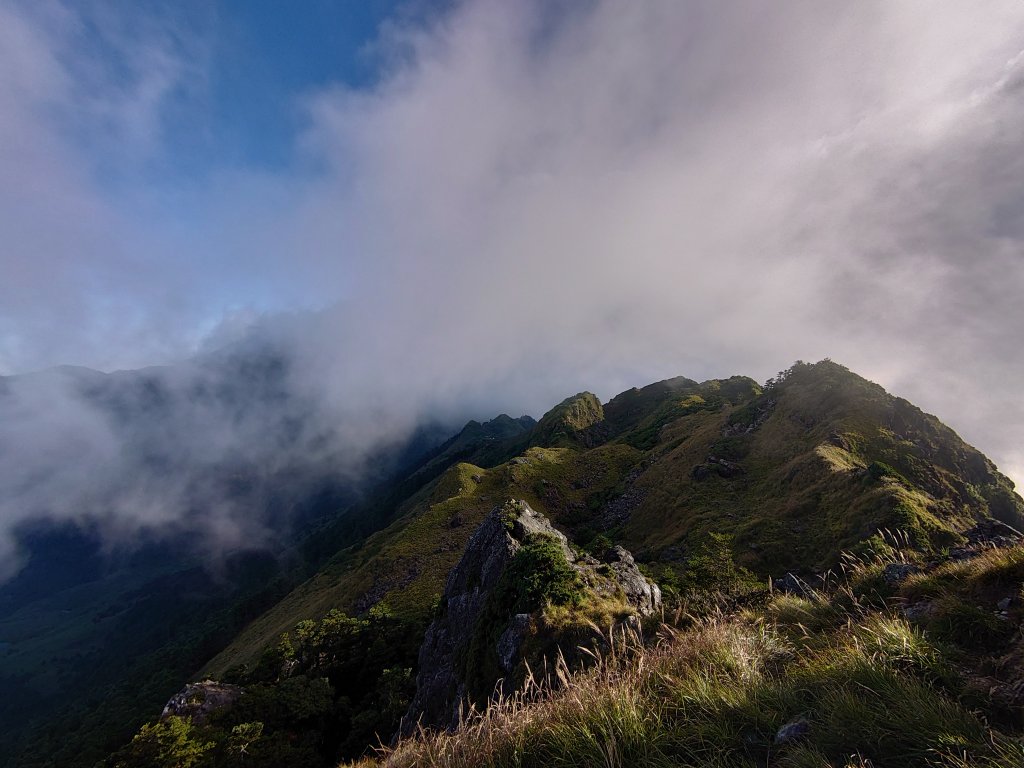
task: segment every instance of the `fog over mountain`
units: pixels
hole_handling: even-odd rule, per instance
[[[196,469],[245,460],[270,475],[307,457],[357,476],[377,449],[397,444],[422,422],[540,411],[581,388],[604,396],[672,374],[703,378],[741,373],[764,379],[796,359],[833,358],[940,416],[1020,483],[1024,480],[1024,353],[1024,131],[1024,6],[1014,0],[985,3],[867,0],[863,2],[459,2],[440,10],[395,11],[364,53],[376,75],[358,87],[341,81],[300,88],[279,106],[300,125],[279,161],[259,163],[216,144],[212,82],[230,44],[230,20],[203,3],[1,2],[0,22],[0,373],[11,376],[66,363],[110,370],[174,363],[162,376],[174,403],[173,429],[125,428],[81,388],[84,371],[0,379],[0,562],[16,563],[14,531],[34,519],[93,521],[113,541],[129,541],[140,531],[198,531],[227,547],[260,540],[268,521],[194,482]],[[205,397],[209,354],[268,345],[285,365],[272,396],[253,398],[250,412],[231,397]],[[140,450],[189,458],[140,471]]]

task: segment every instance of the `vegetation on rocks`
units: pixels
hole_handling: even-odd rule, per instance
[[[1021,614],[1024,556],[1013,528],[1024,524],[1024,502],[986,458],[933,417],[834,363],[797,364],[762,385],[742,376],[699,383],[682,377],[625,392],[603,405],[587,392],[565,400],[537,422],[507,419],[471,424],[400,482],[378,530],[345,544],[316,575],[255,621],[201,671],[246,688],[238,704],[185,734],[202,748],[201,765],[322,765],[359,756],[393,736],[424,670],[421,642],[440,637],[430,624],[453,613],[446,587],[491,510],[511,497],[550,520],[552,537],[532,536],[519,541],[492,592],[483,596],[467,569],[459,598],[484,610],[462,629],[475,640],[458,653],[453,673],[476,708],[454,732],[425,732],[365,759],[364,765],[528,766],[533,765],[1019,765],[1023,694]],[[660,584],[667,610],[645,620],[612,578],[628,564]],[[142,749],[179,727],[161,724],[124,749]],[[502,660],[496,650],[503,637],[515,656]]]
[[[111,768],[140,768],[151,765],[282,766],[326,765],[361,753],[395,731],[415,689],[412,673],[422,630],[378,609],[356,619],[334,609],[320,620],[303,620],[266,650],[254,666],[232,669],[225,677],[242,687],[243,693],[234,704],[212,712],[201,721],[172,715],[142,729],[133,741],[107,761]]]
[[[465,768],[516,766],[881,766],[1019,766],[1024,759],[1021,725],[1024,706],[1021,667],[1003,663],[1008,656],[1018,659],[1024,642],[1020,601],[1022,548],[975,550],[970,560],[921,563],[919,573],[893,589],[891,596],[878,604],[856,594],[866,572],[918,557],[915,551],[881,559],[849,559],[842,575],[805,594],[767,593],[754,605],[742,608],[725,598],[716,610],[689,612],[685,601],[677,615],[662,624],[653,641],[622,627],[611,633],[595,667],[575,674],[562,662],[546,679],[531,678],[522,689],[447,732],[423,732],[358,763],[361,768],[431,765]],[[973,638],[936,635],[929,620],[908,617],[907,604],[925,594],[962,601],[980,590],[989,598],[981,607],[991,614],[996,596],[1006,593],[1012,600],[999,641],[981,653]],[[952,575],[964,568],[971,576],[962,581]]]

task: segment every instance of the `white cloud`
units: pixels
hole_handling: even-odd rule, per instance
[[[361,349],[355,392],[410,366],[424,385],[397,384],[403,395],[499,386],[507,372],[530,367],[536,380],[520,395],[537,404],[580,386],[613,389],[659,373],[767,375],[791,359],[832,356],[937,412],[998,459],[1009,457],[1024,428],[1024,409],[1015,394],[1024,366],[1014,342],[1024,329],[1020,137],[1023,10],[1014,2],[993,4],[985,15],[957,3],[761,4],[603,2],[572,9],[553,31],[537,26],[544,17],[539,4],[469,3],[435,33],[412,37],[413,63],[371,94],[326,93],[315,103],[311,145],[326,158],[332,173],[307,191],[297,219],[306,269],[328,287],[358,285],[349,323],[375,316],[372,336],[347,340]]]
[[[934,412],[1024,482],[1021,454],[1024,305],[1023,123],[1024,9],[1016,0],[987,3],[985,14],[961,2],[664,2],[514,3],[466,2],[428,28],[388,27],[376,50],[392,72],[368,92],[334,88],[300,96],[308,106],[309,130],[301,137],[302,167],[278,173],[237,170],[210,175],[202,189],[137,190],[145,205],[127,206],[97,185],[88,153],[54,129],[38,98],[79,108],[70,93],[79,84],[65,43],[23,13],[4,9],[5,77],[0,84],[2,130],[23,148],[0,150],[3,184],[4,268],[17,276],[0,289],[0,365],[127,358],[126,348],[150,360],[187,347],[219,301],[230,318],[221,331],[249,322],[247,307],[331,307],[323,314],[264,321],[287,340],[298,362],[296,388],[325,407],[345,438],[367,446],[405,429],[425,412],[540,410],[581,387],[609,396],[622,388],[677,373],[695,377],[748,373],[764,379],[793,360],[832,357]],[[161,151],[158,115],[183,69],[160,35],[148,37],[156,56],[134,56],[140,88],[112,105],[114,130],[145,152]],[[188,204],[163,214],[155,204],[184,194]],[[122,317],[131,318],[127,331],[111,330]]]

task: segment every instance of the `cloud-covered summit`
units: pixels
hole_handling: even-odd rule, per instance
[[[204,125],[203,85],[216,65],[224,19],[166,14],[126,26],[102,21],[115,5],[13,2],[0,6],[0,225],[5,279],[0,286],[0,369],[9,373],[67,361],[113,368],[187,355],[223,316],[219,338],[236,337],[249,318],[285,337],[296,363],[295,383],[329,405],[339,432],[368,441],[406,428],[424,413],[537,412],[583,387],[606,395],[665,376],[770,375],[792,360],[832,357],[939,415],[1019,481],[1024,480],[1021,334],[1024,330],[1024,137],[1024,9],[1015,1],[990,3],[983,12],[959,2],[770,3],[463,2],[424,21],[386,23],[372,49],[380,74],[371,86],[310,86],[281,106],[303,116],[288,166],[271,169],[213,162],[195,174],[166,173],[182,143],[167,136],[169,126]],[[99,25],[122,66],[107,69],[82,25]]]

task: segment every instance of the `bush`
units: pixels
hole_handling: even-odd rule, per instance
[[[197,735],[195,727],[189,719],[172,716],[156,723],[144,725],[129,744],[113,756],[115,768],[143,768],[190,768],[200,764],[205,754],[215,747],[214,742],[202,739]]]
[[[580,605],[583,595],[583,585],[579,576],[567,561],[559,542],[547,536],[536,536],[518,550],[496,589],[495,597],[499,604],[507,607],[509,614],[531,612],[549,602],[556,605]]]
[[[873,461],[866,469],[868,477],[875,481],[879,481],[884,478],[891,478],[907,484],[906,478],[901,473],[891,466],[881,461]]]
[[[681,580],[681,586],[685,591],[696,592],[721,592],[727,594],[737,594],[759,587],[760,583],[751,572],[735,563],[732,547],[734,537],[730,534],[710,533],[706,539],[697,547],[695,553],[687,560],[687,568]]]

